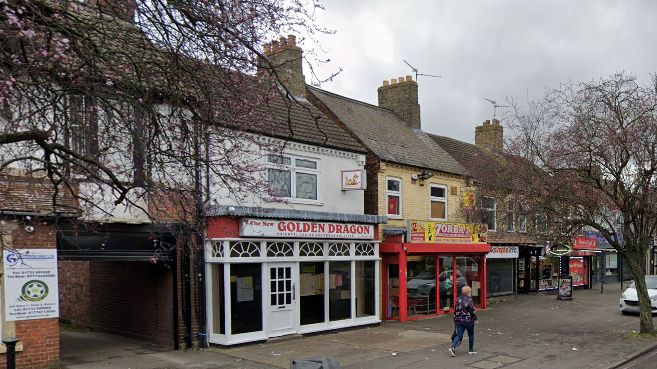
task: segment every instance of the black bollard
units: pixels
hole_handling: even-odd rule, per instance
[[[8,338],[1,340],[6,346],[7,350],[6,355],[6,369],[16,369],[16,360],[15,351],[16,345],[19,341],[19,339],[11,337],[12,338]]]

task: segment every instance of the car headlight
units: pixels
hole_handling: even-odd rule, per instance
[[[625,293],[622,293],[621,298],[621,299],[625,299],[626,297]]]

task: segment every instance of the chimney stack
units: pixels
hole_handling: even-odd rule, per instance
[[[503,150],[504,137],[503,136],[503,128],[498,119],[484,121],[483,124],[475,128],[475,144],[476,146],[491,152],[497,153],[501,153]]]
[[[288,34],[287,38],[283,37],[268,44],[263,44],[264,54],[268,59],[277,73],[280,79],[294,97],[302,97],[306,95],[306,90],[305,79],[302,68],[303,57],[303,52],[301,48],[296,45],[296,37]],[[261,69],[267,70],[272,68],[268,64],[261,61],[259,65]]]
[[[414,81],[410,75],[406,76],[384,81],[382,85],[378,89],[378,105],[383,108],[390,109],[399,115],[401,119],[405,121],[411,128],[421,129],[420,110],[420,106],[418,102],[418,84]]]

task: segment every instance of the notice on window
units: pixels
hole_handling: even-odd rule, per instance
[[[254,300],[254,296],[253,279],[250,275],[246,277],[237,277],[237,302],[248,302]]]
[[[57,251],[53,249],[18,249],[10,251],[6,249],[3,254],[4,271],[5,321],[15,321],[36,319],[59,318],[59,303],[57,257]]]

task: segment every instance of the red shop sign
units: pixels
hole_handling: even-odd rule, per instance
[[[582,237],[576,237],[575,240],[574,245],[574,249],[587,249],[589,250],[596,249],[596,239],[594,238]]]

